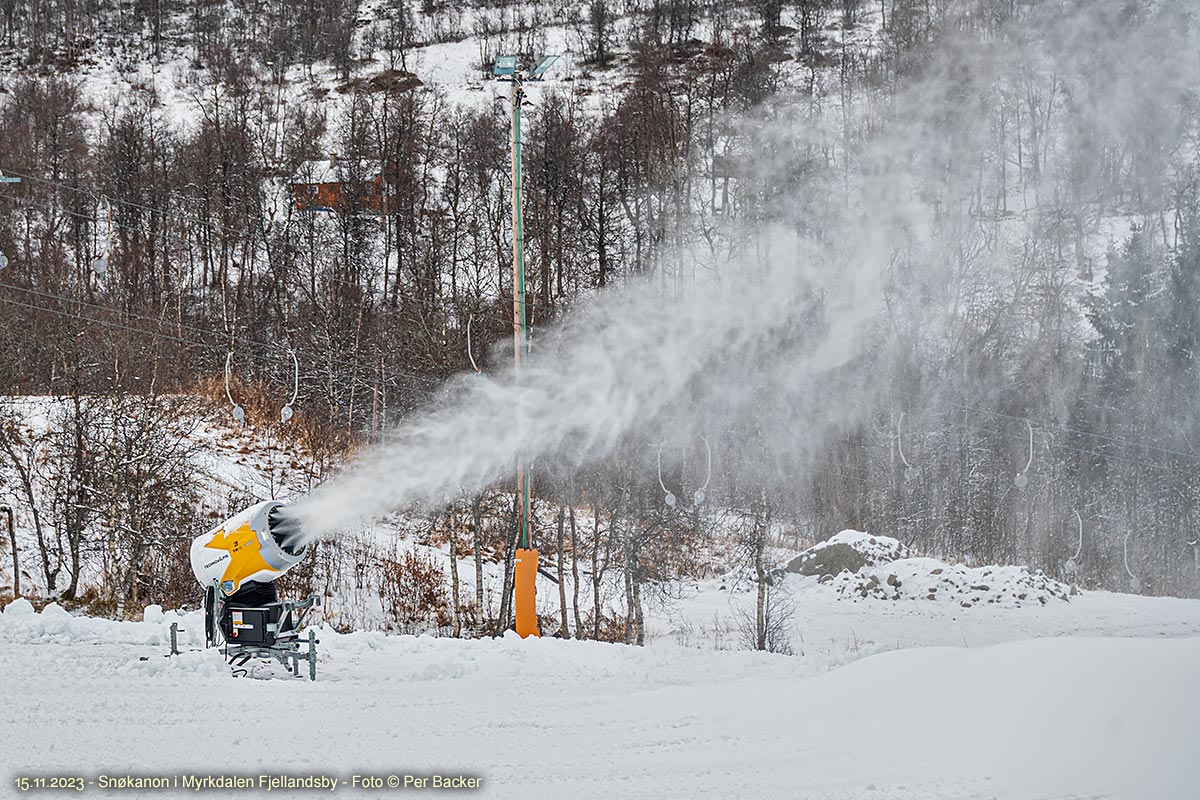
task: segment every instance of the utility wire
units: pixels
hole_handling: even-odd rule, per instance
[[[11,196],[0,194],[0,199],[28,208],[35,208],[44,211],[59,213],[99,225],[99,220],[94,216],[51,205],[47,205]],[[139,227],[124,225],[113,221],[111,227],[118,230],[124,230],[158,240],[168,249],[172,246],[186,251],[195,245],[176,238],[164,231],[152,233]],[[463,312],[459,309],[451,309],[448,304],[440,304],[435,301],[427,300],[408,294],[403,299],[431,309],[436,312],[450,316],[452,312],[461,317]],[[334,283],[362,290],[367,289],[374,289],[382,293],[382,288],[373,284],[362,285],[327,273],[319,278],[319,283]],[[410,275],[405,279],[431,286],[440,292],[447,288],[436,280],[415,275]],[[511,327],[513,323],[509,318],[489,312],[479,312],[480,317]],[[527,308],[534,309],[541,307],[540,302],[526,303]],[[408,321],[425,325],[425,321],[407,317]],[[303,287],[304,280],[296,280],[297,284]]]
[[[0,296],[0,301],[32,311],[42,311],[68,318],[174,342],[192,349],[198,348],[220,354],[228,354],[228,345],[217,343],[208,344],[201,339],[186,339],[171,333],[146,329],[47,306],[16,301],[10,297]],[[194,326],[102,306],[91,302],[6,283],[0,283],[0,288],[15,289],[41,298],[85,307],[100,312],[117,313],[153,324],[173,326],[203,338],[213,333]],[[1169,464],[1155,463],[1102,451],[1085,449],[1064,443],[1056,443],[1055,448],[1098,458],[1106,458],[1151,469],[1163,470],[1175,468]],[[955,411],[951,410],[946,413],[947,419],[938,421],[941,426],[988,434],[1001,439],[1016,439],[1011,435],[996,428],[948,419]],[[314,363],[323,362],[327,356],[305,349],[287,348],[284,344],[266,343],[266,347],[285,351],[290,349]],[[444,384],[444,379],[431,378],[424,374],[401,369],[393,372],[419,381],[434,389]],[[1116,444],[1139,445],[1133,441],[1109,437],[1103,438]],[[1168,450],[1173,455],[1195,460],[1199,458],[1186,452]],[[846,464],[839,464],[840,469],[852,469],[865,480],[869,475]],[[1007,419],[1025,422],[1021,417],[999,414]],[[1049,428],[1034,426],[1049,432]]]
[[[1136,447],[1194,461],[1200,460],[1200,453],[1190,452],[1151,444],[1146,442],[1126,439],[1114,436],[1084,431],[1064,425],[1049,425],[1037,422],[1029,418],[1016,416],[984,408],[973,408],[966,404],[956,407],[955,412],[959,410],[969,415],[982,414],[1017,422],[1030,424],[1035,430],[1039,430],[1048,435],[1052,435],[1057,432],[1071,433],[1131,447]],[[927,396],[894,388],[896,393],[923,400]],[[1008,435],[994,429],[982,429],[1004,437]],[[1068,447],[1064,443],[1057,446]]]
[[[182,345],[187,348],[222,354],[229,353],[228,345],[183,338],[172,333],[135,327],[122,323],[31,302],[25,302],[6,296],[0,296],[0,302],[31,311],[39,311],[85,323],[94,324],[139,335],[166,340]],[[429,377],[423,374],[407,370],[395,370],[394,373],[421,382],[434,389],[442,386],[445,381]],[[306,350],[292,348],[296,353],[306,356],[315,363],[321,363],[326,357]],[[114,310],[81,301],[81,305],[108,311]],[[266,347],[287,350],[286,346],[274,343],[266,343]],[[159,324],[169,325],[174,324],[162,319]]]
[[[181,331],[185,330],[200,337],[224,336],[224,332],[200,328],[178,321],[157,317],[153,317],[130,311],[124,311],[78,298],[43,291],[32,288],[0,281],[0,288],[6,288],[67,305],[83,306],[100,312],[117,314],[122,316],[156,325],[167,325]],[[293,348],[281,343],[271,342],[258,343],[285,351],[291,350],[304,356],[314,363],[322,363],[328,356],[308,350]],[[441,381],[426,378],[422,373],[403,370],[399,373],[428,380],[431,385],[440,385]],[[206,345],[223,353],[229,349],[227,344]],[[419,324],[419,320],[402,315],[396,315],[402,319]],[[143,329],[126,327],[127,330],[138,331]],[[36,305],[35,307],[50,310],[44,306]],[[79,317],[83,319],[94,319],[91,317]]]
[[[969,414],[979,413],[1016,422],[1024,422],[1048,434],[1061,431],[1129,447],[1136,447],[1194,461],[1200,460],[1200,454],[1155,445],[1142,441],[1135,441],[1060,425],[1052,427],[1029,419],[986,408],[974,408],[964,405],[961,410]],[[124,312],[73,298],[68,298],[12,284],[0,283],[1,286],[52,299],[84,305],[99,310],[110,311],[157,324],[170,324],[181,330],[185,329],[202,336],[209,336],[211,332],[177,322],[170,322],[129,312]],[[1081,454],[1114,459],[1153,469],[1170,469],[1169,465],[1156,464],[1126,457],[1079,448],[1060,443],[1058,447]],[[91,222],[97,222],[95,217],[55,206],[49,206],[6,195],[0,193],[0,198],[23,206],[61,213]],[[76,192],[98,199],[98,195],[79,188],[3,168],[5,173]],[[165,244],[180,245],[179,240],[168,236],[165,232],[151,233],[140,228],[113,223],[114,228],[131,231],[158,238]],[[155,336],[186,344],[193,344],[177,337],[130,327],[115,325],[126,330]],[[166,210],[127,201],[112,201],[149,211],[169,215]],[[363,288],[354,282],[332,276],[322,276],[321,281]],[[512,320],[494,314],[480,313],[480,317],[493,320],[507,327],[512,326]],[[430,379],[419,373],[401,372],[434,386],[442,384],[435,379]],[[428,321],[399,314],[398,317],[414,324],[424,325]],[[1004,432],[956,423],[961,426],[988,432],[1003,437]],[[896,393],[919,399],[925,396],[900,389],[893,389]],[[318,362],[325,357],[300,350],[296,350]],[[415,297],[409,297],[405,300],[427,305],[436,305]],[[35,304],[22,307],[58,313],[50,309]],[[113,323],[89,318],[77,317],[113,327]],[[417,276],[409,276],[415,281],[433,281]],[[232,230],[250,236],[244,230],[216,228],[225,231]],[[447,313],[449,309],[437,305],[438,312]],[[211,349],[227,350],[219,345],[211,345]],[[267,346],[279,346],[269,342]]]
[[[33,303],[25,303],[10,297],[0,296],[0,302],[32,311],[42,311],[56,316],[174,342],[187,348],[220,353],[229,352],[224,345],[206,343],[192,339],[185,339],[173,334],[133,327],[117,322],[87,316]],[[805,472],[828,475],[847,480],[868,480],[871,476],[869,469],[864,470],[842,463],[823,458],[812,458],[811,463],[830,465],[823,468],[813,466],[804,468]],[[1156,464],[1092,450],[1086,450],[1059,443],[1058,447],[1072,452],[1120,461],[1152,469],[1173,469],[1171,465]],[[1003,438],[1006,434],[995,429],[960,422],[944,421],[944,426],[988,433]],[[435,389],[443,385],[444,381],[409,371],[401,371],[397,373],[413,379]],[[294,352],[308,356],[314,355],[302,349]]]
[[[269,230],[264,229],[253,233],[243,228],[229,228],[217,223],[178,211],[173,212],[159,207],[136,203],[132,200],[123,200],[109,197],[56,181],[0,168],[0,172],[81,194],[99,203],[103,200],[110,204],[125,205],[153,213],[159,213],[164,217],[180,217],[220,233],[232,233],[244,236],[248,239],[264,239]],[[48,211],[57,211],[89,221],[97,221],[94,216],[64,209],[54,205],[37,204],[27,199],[22,198],[25,204]],[[121,230],[128,230],[148,236],[156,236],[167,242],[167,232],[152,234],[132,225],[123,225],[119,223],[112,223],[112,227]],[[440,289],[445,289],[442,284],[434,282],[429,278],[415,276],[408,276],[415,281],[425,281],[434,285]],[[207,203],[204,199],[185,196],[179,196],[194,200],[198,203]],[[19,199],[0,194],[0,198],[16,201]],[[534,307],[539,303],[526,303],[526,307]],[[287,205],[293,204],[289,199]]]
[[[269,231],[265,228],[259,232],[251,232],[241,228],[228,227],[180,211],[172,212],[166,209],[146,205],[130,201],[113,198],[61,182],[0,168],[1,172],[84,195],[97,203],[101,201],[132,207],[161,215],[167,218],[173,216],[182,217],[202,227],[206,227],[219,233],[235,233],[249,240],[266,237]],[[95,221],[94,217],[54,206],[41,205],[24,200],[29,206],[49,211],[57,211],[90,221]],[[112,223],[112,227],[122,230],[139,232],[145,235],[159,237],[166,241],[166,233],[152,234],[137,227]],[[429,279],[414,275],[409,277],[415,281],[426,281],[440,290],[446,287]],[[210,202],[201,198],[181,194],[170,190],[178,196],[189,199],[199,204]],[[17,198],[0,194],[0,197],[16,202]],[[535,304],[526,304],[531,307]],[[291,205],[290,199],[287,205]]]

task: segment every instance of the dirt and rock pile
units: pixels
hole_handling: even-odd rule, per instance
[[[1044,574],[1021,566],[989,566],[971,567],[960,564],[949,564],[934,558],[912,557],[905,546],[896,539],[853,531],[844,531],[796,556],[783,568],[783,572],[818,578],[819,584],[837,593],[839,598],[855,601],[890,601],[913,600],[939,601],[967,608],[983,605],[1015,608],[1030,605],[1045,605],[1052,601],[1068,601],[1076,589]]]

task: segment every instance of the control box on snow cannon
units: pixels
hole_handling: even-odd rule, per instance
[[[285,504],[278,501],[264,501],[248,508],[193,541],[190,556],[193,572],[201,586],[208,587],[215,582],[225,596],[235,595],[246,582],[271,583],[303,560],[308,547],[298,542],[300,527],[298,522],[284,513]]]

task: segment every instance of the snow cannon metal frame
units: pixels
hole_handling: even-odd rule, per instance
[[[302,602],[280,602],[274,581],[302,561],[307,552],[307,546],[294,544],[300,529],[298,523],[283,513],[284,503],[267,501],[250,507],[193,541],[191,549],[191,563],[196,578],[205,589],[205,645],[222,647],[225,658],[235,668],[243,667],[252,658],[274,659],[299,677],[301,662],[307,662],[310,680],[315,680],[318,641],[311,627],[304,638],[299,632],[321,600],[315,593]]]
[[[314,594],[301,602],[279,601],[273,584],[261,584],[275,600],[267,598],[252,605],[253,600],[225,596],[215,580],[205,591],[205,628],[206,646],[220,646],[227,663],[239,669],[253,658],[274,659],[298,677],[301,663],[307,662],[310,681],[316,679],[317,638],[315,629],[309,627],[304,638],[299,635],[313,609],[320,606],[320,597]]]

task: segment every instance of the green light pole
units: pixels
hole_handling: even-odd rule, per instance
[[[510,103],[512,166],[513,290],[514,365],[516,381],[520,383],[522,364],[529,353],[527,329],[522,193],[521,150],[521,111],[524,98],[523,82],[540,78],[559,57],[551,56],[543,58],[527,73],[517,73],[517,56],[500,56],[495,63],[494,76],[511,81]],[[516,629],[520,636],[538,636],[536,601],[537,550],[529,547],[529,523],[531,494],[529,477],[523,450],[517,457],[518,524],[520,533],[520,546],[517,551],[514,578]]]
[[[519,80],[513,80],[511,91],[512,183],[512,202],[514,299],[513,309],[514,327],[514,359],[516,378],[519,383],[524,359],[528,356],[528,349],[523,223],[521,153],[521,112],[524,93]],[[518,455],[517,469],[518,489],[520,496],[521,547],[527,549],[529,545],[529,524],[530,490],[529,479],[524,462],[524,453]]]

